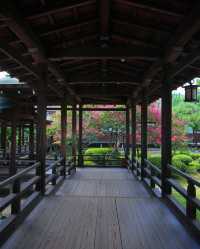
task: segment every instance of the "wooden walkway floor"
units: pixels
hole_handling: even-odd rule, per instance
[[[46,197],[34,210],[3,247],[3,249],[104,249],[200,249],[200,247],[189,235],[184,228],[175,217],[163,203],[149,194],[140,182],[139,182],[125,169],[80,169],[71,179],[67,179],[55,195]]]

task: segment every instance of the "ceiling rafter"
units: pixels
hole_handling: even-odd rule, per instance
[[[31,14],[27,16],[26,17],[27,20],[31,20],[37,18],[50,15],[59,13],[60,12],[71,10],[71,9],[83,7],[87,5],[95,4],[96,2],[96,0],[86,0],[88,1],[72,0],[74,1],[70,1],[70,3],[65,3],[65,5],[59,6],[57,5],[53,6],[55,5],[45,7],[43,11],[38,12],[34,14]]]
[[[193,8],[189,14],[184,19],[180,24],[177,29],[175,33],[171,38],[164,49],[164,52],[162,57],[157,61],[152,64],[148,70],[144,73],[144,77],[141,84],[140,88],[133,92],[133,97],[135,98],[141,90],[144,87],[148,86],[151,82],[157,73],[163,68],[164,64],[174,63],[175,61],[179,56],[182,52],[184,47],[196,32],[200,30],[200,20],[199,16],[200,8],[200,4],[198,1],[197,3]]]
[[[0,6],[0,10],[1,14],[8,18],[5,22],[8,27],[25,43],[28,48],[29,52],[31,52],[33,57],[36,61],[47,63],[49,71],[55,75],[58,80],[58,82],[64,81],[67,89],[69,93],[75,97],[78,101],[82,101],[80,99],[68,85],[67,87],[67,81],[64,74],[52,63],[48,63],[48,61],[46,57],[45,52],[42,45],[29,26],[26,21],[22,18],[17,9],[17,8],[12,0],[7,0],[4,4]],[[53,89],[58,95],[60,97],[56,87],[55,89],[51,82],[50,84]]]

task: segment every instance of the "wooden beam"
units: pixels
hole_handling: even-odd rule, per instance
[[[111,6],[110,0],[100,0],[99,3],[100,7],[99,5],[100,26],[100,35],[104,40],[104,38],[106,39],[108,35],[109,37],[110,27],[110,4]]]
[[[157,73],[161,70],[165,63],[166,64],[173,63],[180,55],[181,54],[184,47],[187,43],[192,37],[200,28],[200,20],[199,16],[200,8],[200,4],[198,1],[194,6],[190,13],[184,19],[180,24],[177,29],[175,33],[168,42],[167,42],[163,52],[163,56],[157,61],[152,64],[148,70],[144,73],[144,77],[141,85],[138,89],[138,90],[133,92],[133,97],[136,97],[138,94],[142,89],[144,87],[148,86]]]
[[[144,3],[146,4],[141,3],[141,1],[133,1],[135,2],[128,0],[115,0],[119,3],[124,5],[124,4],[131,7],[143,9],[149,11],[162,15],[166,15],[174,17],[180,18],[184,15],[182,13],[177,11],[177,12],[171,9],[167,8],[167,9],[161,7],[156,6],[156,4],[152,4],[147,2]]]
[[[40,87],[40,90],[37,95],[37,159],[40,163],[40,167],[37,171],[37,175],[41,176],[40,182],[37,186],[37,190],[41,192],[44,196],[45,192],[45,188],[46,182],[45,184],[46,176],[45,172],[46,164],[46,144],[47,140],[46,133],[46,102],[45,89],[47,82],[47,71],[45,76],[45,73],[43,83]]]
[[[147,93],[143,92],[143,97],[141,105],[141,178],[143,179],[145,175],[144,169],[145,165],[145,159],[147,159],[147,119],[148,119],[147,115],[148,111],[148,107],[146,94]]]
[[[32,55],[36,62],[43,62],[41,63],[47,62],[46,53],[46,52],[42,45],[40,41],[35,35],[31,28],[28,24],[26,20],[22,18],[18,9],[15,2],[13,0],[9,0],[5,2],[5,4],[0,6],[0,10],[1,14],[5,17],[5,24],[23,41],[26,45],[29,51]],[[67,81],[65,75],[63,75],[57,67],[55,67],[51,62],[49,65],[49,71],[54,74],[56,74],[56,77],[59,83],[61,78],[63,82],[64,80],[65,82],[67,87]],[[70,95],[72,92],[74,96],[78,98],[72,89],[68,86],[66,90],[70,90]],[[56,87],[55,89],[53,85],[52,87],[56,92],[57,94]],[[48,83],[52,84],[52,81]],[[58,95],[60,98],[59,94]]]
[[[72,9],[77,8],[85,7],[85,6],[94,4],[97,2],[94,0],[88,0],[83,2],[83,1],[78,0],[74,0],[69,2],[64,2],[64,4],[62,5],[58,5],[57,3],[52,5],[45,5],[45,7],[39,12],[33,13],[26,16],[27,21],[28,20],[31,20],[42,17],[47,16],[61,12],[72,10]]]
[[[44,32],[41,31],[39,35],[41,37],[43,37],[58,33],[63,32],[70,32],[71,30],[75,30],[83,28],[86,26],[93,25],[91,24],[96,24],[98,21],[98,19],[93,19],[83,22],[79,23],[75,23],[70,25],[69,26],[65,24],[65,25],[52,28],[52,29],[47,30]]]
[[[132,165],[133,167],[133,163],[136,156],[136,105],[134,101],[132,99],[131,104],[131,150],[132,154],[131,152],[132,158]]]
[[[9,174],[11,176],[15,175],[17,173],[16,164],[16,133],[17,125],[16,127],[17,122],[16,117],[16,110],[13,110],[12,116],[11,129],[11,142],[10,157]]]
[[[171,118],[172,112],[172,101],[171,90],[170,81],[169,81],[164,78],[163,79],[162,88],[161,92],[162,98],[162,108],[161,113],[162,111],[161,126],[161,139],[162,143],[161,150],[162,161],[161,159],[162,171],[161,175],[162,187],[162,195],[163,197],[171,193],[171,189],[167,183],[167,178],[170,177],[170,172],[167,164],[171,164],[172,153],[171,150],[172,149],[171,144],[171,140],[172,120],[172,116]]]
[[[63,99],[61,106],[61,152],[63,159],[64,170],[63,170],[62,174],[65,178],[66,174],[66,167],[65,169],[66,161],[66,151],[67,147],[66,149],[67,141],[67,106],[66,99]]]
[[[79,166],[83,166],[84,160],[83,162],[82,149],[83,149],[82,147],[82,143],[83,127],[83,112],[82,105],[79,105],[79,132],[78,136],[79,134],[78,139],[78,164]]]
[[[5,123],[2,123],[1,128],[1,148],[3,151],[3,159],[6,159],[6,148],[7,134],[7,127]]]
[[[129,158],[130,148],[130,111],[128,105],[126,108],[126,138],[125,153],[125,157],[128,161]]]
[[[72,107],[72,156],[73,164],[76,166],[77,146],[76,139],[78,138],[76,137],[77,131],[77,123],[76,110],[76,106],[75,103]]]
[[[35,148],[34,143],[34,124],[35,123],[31,122],[29,128],[29,157],[31,160],[34,159],[34,146]]]
[[[51,61],[55,61],[70,60],[74,59],[79,60],[87,60],[108,59],[119,60],[124,58],[125,59],[132,59],[141,60],[154,61],[158,59],[160,55],[160,51],[156,49],[147,49],[143,47],[132,46],[120,47],[106,47],[108,48],[85,46],[87,47],[82,47],[78,46],[80,47],[73,47],[69,49],[57,49],[49,51],[48,56]]]

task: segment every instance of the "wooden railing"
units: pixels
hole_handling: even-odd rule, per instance
[[[5,192],[6,194],[0,196],[0,214],[5,217],[0,219],[0,243],[6,240],[8,236],[12,233],[14,229],[18,226],[37,204],[42,197],[40,190],[40,186],[42,179],[38,173],[41,165],[38,161],[32,165],[20,170],[19,172],[12,176],[0,182],[0,193]],[[45,194],[49,194],[53,190],[56,188],[54,187],[59,185],[65,177],[66,173],[71,174],[71,171],[75,169],[74,165],[70,161],[65,164],[63,159],[59,159],[55,161],[48,159],[49,164],[45,169],[45,180],[46,190]],[[2,190],[7,189],[7,192]]]
[[[168,164],[169,170],[170,168],[172,177],[175,173],[176,177],[182,177],[187,182],[187,186],[186,189],[183,187],[181,185],[176,179],[177,178],[168,178],[167,181],[170,187],[176,191],[185,199],[185,203],[186,203],[185,207],[179,203],[177,201],[173,194],[167,196],[167,197],[174,205],[179,211],[181,211],[184,216],[193,221],[197,218],[197,210],[200,210],[200,201],[196,196],[196,188],[200,188],[200,182],[196,180],[187,174],[174,167]]]
[[[158,194],[161,191],[159,191],[161,188],[161,170],[150,162],[151,161],[145,160],[144,175],[144,180],[150,188]],[[159,188],[156,188],[157,187]],[[158,191],[155,191],[156,190]]]
[[[135,175],[139,180],[141,176],[141,166],[140,162],[136,159],[135,158],[132,162],[132,170]]]
[[[169,171],[171,176],[166,179],[167,186],[171,190],[169,194],[164,195],[166,201],[177,211],[182,215],[181,217],[188,223],[192,225],[192,226],[196,231],[200,232],[200,200],[197,196],[197,188],[200,188],[200,182],[196,180],[189,175],[183,172],[171,165],[167,165]],[[162,187],[161,176],[162,172],[161,169],[154,165],[149,161],[145,159],[145,164],[143,167],[144,175],[143,179],[146,184],[157,196],[161,196]],[[134,159],[132,163],[132,170],[136,177],[141,180],[141,165],[138,160]],[[186,188],[181,185],[177,177],[180,177],[184,179],[186,183]],[[178,200],[176,195],[175,195],[173,189],[179,194],[183,201]],[[199,213],[197,216],[197,211]]]
[[[9,188],[9,194],[4,197],[0,198],[0,210],[1,214],[5,216],[0,222],[0,244],[7,239],[7,238],[12,232],[15,227],[20,224],[25,217],[33,208],[38,202],[40,198],[40,193],[34,190],[34,186],[40,182],[41,178],[36,175],[37,168],[41,166],[38,162],[30,166],[16,174],[1,182],[0,183],[0,191],[4,188]],[[33,175],[28,181],[24,182],[22,181],[23,177],[28,174]]]

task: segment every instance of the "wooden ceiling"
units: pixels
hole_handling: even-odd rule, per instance
[[[35,89],[36,93],[43,78],[42,73],[42,68],[46,67],[48,71],[48,85],[46,89],[48,104],[59,104],[62,98],[66,97],[69,103],[125,103],[130,99],[135,99],[139,104],[144,89],[149,97],[149,102],[160,96],[160,89],[163,79],[167,75],[171,80],[172,89],[200,75],[200,2],[195,0],[101,0],[6,0],[1,3],[0,8],[0,69],[8,72],[21,81],[26,82],[27,86],[22,85],[20,94],[17,94],[16,86],[9,87],[5,86],[1,87],[7,95],[17,98],[24,102],[36,103],[36,98],[31,89]]]

